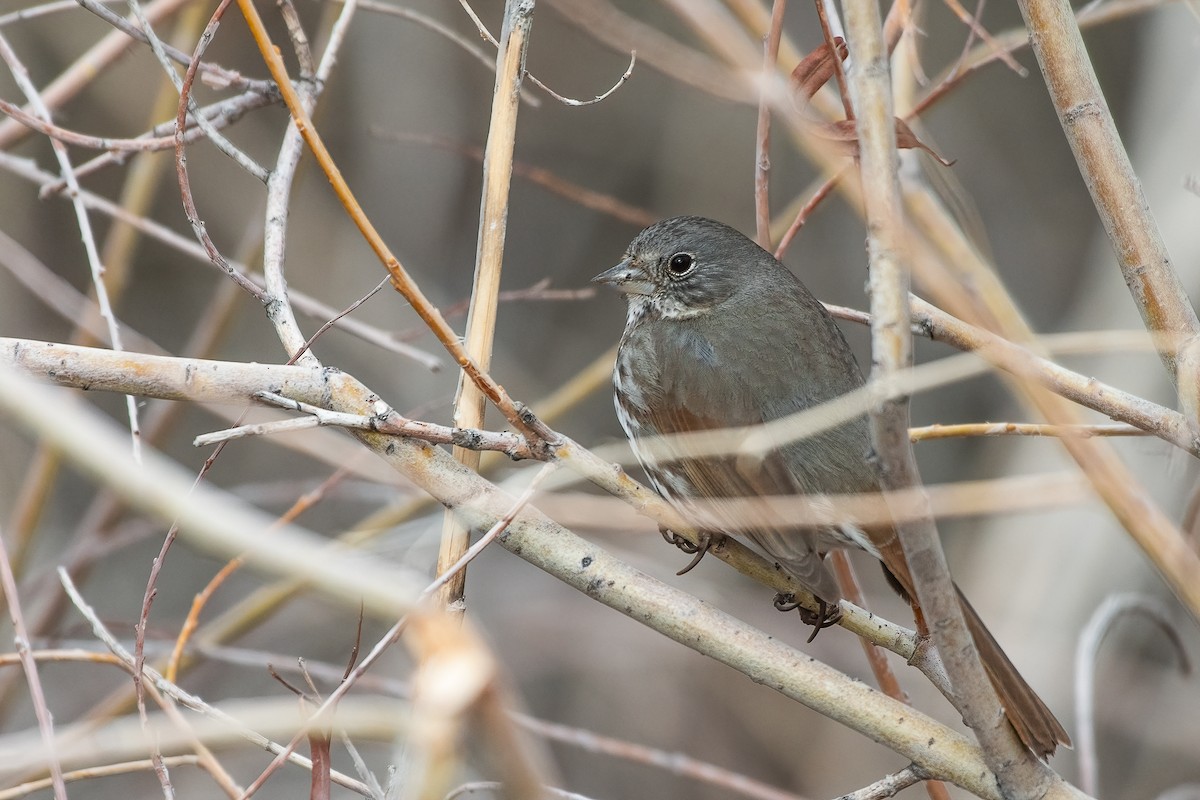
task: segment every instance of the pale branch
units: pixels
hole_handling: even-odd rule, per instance
[[[304,418],[245,425],[195,437],[192,445],[200,447],[247,436],[270,434],[322,426],[334,426],[400,436],[408,436],[437,444],[449,444],[474,450],[488,450],[500,452],[515,460],[540,458],[541,454],[532,450],[522,436],[511,432],[498,432],[445,426],[406,418],[396,412],[380,400],[378,413],[369,416],[336,412],[267,391],[253,392],[253,398],[274,406],[311,415]]]
[[[1118,261],[1124,279],[1148,329],[1183,336],[1193,343],[1200,337],[1200,320],[1175,269],[1115,124],[1086,49],[1075,14],[1068,0],[1020,0],[1018,4],[1029,31],[1029,38],[1066,137]],[[1163,349],[1161,357],[1191,418],[1197,419],[1196,397],[1187,385],[1193,382],[1190,371],[1178,375],[1177,352]]]
[[[534,16],[534,0],[506,0],[500,40],[497,44],[496,73],[483,164],[483,178],[472,289],[465,333],[462,344],[464,353],[485,375],[489,369],[494,345],[507,226],[520,91],[525,77],[525,65]],[[459,380],[453,404],[453,422],[456,427],[479,428],[483,426],[487,399],[484,387],[471,381]],[[444,517],[436,569],[440,573],[462,558],[470,544],[470,532],[454,514],[448,511]],[[462,614],[466,575],[461,571],[456,573],[439,594],[439,603]],[[460,447],[454,450],[455,458],[470,469],[479,469],[480,457],[479,451]]]
[[[622,563],[527,506],[498,540],[504,547],[578,589],[690,647],[741,670],[781,692],[890,746],[939,777],[954,782],[990,799],[1000,797],[978,751],[961,736],[726,615]],[[95,412],[78,408],[12,372],[0,384],[0,403],[8,414],[33,429],[135,505],[165,518],[180,517],[182,534],[205,533],[198,543],[233,555],[247,550],[251,563],[275,573],[301,574],[317,587],[344,597],[360,592],[370,609],[394,615],[418,593],[409,579],[399,580],[394,567],[381,571],[374,562],[332,554],[338,552],[306,541],[288,525],[263,538],[269,519],[255,511],[227,508],[218,517],[219,493],[205,486],[193,487],[183,471],[151,452],[147,469],[133,469],[128,456],[112,445],[111,423],[101,422]],[[446,452],[417,440],[360,432],[360,439],[391,465],[476,527],[490,526],[511,510],[514,499],[457,463]],[[277,379],[343,411],[362,413],[377,399],[364,387],[336,370],[270,369]],[[901,629],[891,632],[880,618],[845,608],[846,621],[874,631],[873,641],[912,655],[912,636],[890,641]],[[214,369],[178,370],[174,388],[155,381],[168,395],[179,396],[188,385],[212,384]],[[613,478],[636,484],[576,446],[567,443],[558,449],[563,460],[582,460]],[[775,586],[783,576],[759,558],[754,567]],[[735,552],[746,549],[730,540],[715,549]],[[663,502],[640,486],[645,502]],[[126,383],[132,376],[109,373],[116,383]],[[96,355],[129,356],[94,350]]]
[[[872,381],[885,386],[912,366],[912,349],[909,263],[912,256],[907,241],[904,208],[899,186],[897,145],[888,55],[878,4],[873,0],[846,0],[843,4],[853,68],[849,75],[859,146],[861,189],[867,226],[868,281],[871,304]],[[1002,794],[1009,798],[1040,798],[1052,783],[1064,783],[1028,750],[1000,711],[1001,705],[976,649],[940,543],[928,501],[923,498],[924,514],[916,520],[897,522],[891,549],[908,566],[916,596],[950,678],[956,707],[979,742],[986,762],[995,774]],[[909,405],[907,395],[877,400],[868,411],[872,444],[879,462],[881,486],[887,490],[920,488],[921,480],[909,437]]]

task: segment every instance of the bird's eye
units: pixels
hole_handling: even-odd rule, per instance
[[[695,266],[695,257],[689,253],[680,252],[673,255],[669,260],[667,266],[672,276],[677,277],[683,277],[692,271]]]

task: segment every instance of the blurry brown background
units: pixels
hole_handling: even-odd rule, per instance
[[[836,796],[903,766],[901,758],[578,594],[502,550],[485,553],[469,570],[468,613],[484,631],[533,715],[704,759],[809,797]],[[485,144],[493,81],[491,72],[446,39],[403,19],[360,9],[318,111],[317,125],[366,209],[428,296],[443,309],[469,297],[479,216],[480,164],[458,151]],[[955,165],[947,171],[976,210],[1000,275],[1039,332],[1141,328],[1029,51],[1018,51],[1026,79],[995,63],[981,70],[924,117],[922,134]],[[754,99],[724,100],[663,74],[642,51],[630,81],[600,104],[568,108],[530,87],[540,106],[522,105],[516,159],[661,217],[684,213],[710,215],[753,233]],[[1193,659],[1198,632],[1112,517],[1097,504],[941,524],[956,577],[1018,665],[1073,732],[1073,651],[1082,625],[1106,594],[1137,589],[1165,599]],[[1186,176],[1200,174],[1200,24],[1182,3],[1168,3],[1084,34],[1100,79],[1186,287],[1200,289],[1200,199],[1183,187]],[[1097,717],[1103,798],[1143,798],[1200,778],[1196,678],[1183,677],[1156,627],[1127,620],[1110,637],[1100,659]],[[619,298],[602,293],[586,299],[502,304],[492,373],[514,397],[536,404],[616,343],[625,315]],[[513,182],[503,284],[517,290],[548,278],[553,288],[576,289],[617,260],[637,227],[574,204],[519,176]],[[687,558],[662,544],[650,523],[607,498],[546,500],[544,507],[622,558],[798,645],[809,630],[770,608],[770,594],[710,558],[682,579],[672,574]],[[286,274],[291,285],[340,309],[371,289],[383,272],[309,162],[293,194]],[[145,239],[138,246],[119,318],[171,352],[179,352],[223,280],[209,265]],[[588,99],[611,86],[629,60],[573,23],[572,4],[544,0],[537,7],[527,68],[563,95]],[[823,300],[866,308],[863,224],[836,195],[818,209],[784,260]],[[323,363],[351,372],[401,411],[448,423],[457,376],[448,368],[436,374],[334,329],[315,346]],[[60,197],[38,199],[38,187],[0,168],[0,229],[73,286],[87,291],[89,277],[71,207]],[[147,48],[138,46],[56,114],[61,126],[98,135],[133,136],[144,130],[165,79]],[[331,465],[293,455],[269,439],[237,441],[219,462],[210,480],[276,513],[329,475]],[[261,227],[263,188],[205,143],[188,149],[197,207],[216,243],[230,256]],[[1010,438],[928,443],[916,449],[927,483],[1067,469],[1055,440]],[[137,619],[148,566],[161,541],[162,526],[128,519],[81,588],[123,635]],[[727,791],[568,746],[554,746],[562,787],[593,797],[730,797]],[[353,641],[353,616],[314,600],[299,600],[238,645],[342,664]],[[109,29],[89,13],[75,9],[1,29],[42,87]],[[68,549],[95,533],[81,517],[96,490],[68,469],[53,489],[21,585],[34,599]],[[913,399],[914,424],[1025,419],[999,381],[987,376]],[[1115,445],[1171,516],[1179,519],[1195,480],[1195,463],[1158,439],[1120,439]],[[220,564],[177,546],[169,559],[151,619],[152,631],[171,638],[193,595]],[[379,469],[380,483],[350,482],[300,520],[313,529],[336,534],[379,506],[401,502],[402,483]],[[1175,402],[1158,358],[1142,351],[1069,358],[1072,367],[1164,404]],[[73,327],[0,268],[0,336],[66,341]],[[44,676],[57,720],[72,720],[123,677],[52,664]],[[186,677],[185,686],[210,700],[283,692],[260,668],[213,661]],[[284,357],[260,309],[245,297],[215,358],[277,363]],[[968,32],[941,3],[929,2],[921,20],[922,65],[936,77],[959,55]],[[606,383],[553,424],[585,445],[620,441]],[[433,570],[441,511],[399,526],[376,546],[383,555]],[[0,522],[8,518],[31,463],[34,443],[0,418]],[[773,211],[810,191],[816,173],[779,132],[772,153]],[[231,9],[207,58],[259,78],[266,75],[238,13]],[[288,117],[276,106],[250,114],[227,134],[268,166]],[[162,448],[192,470],[205,457],[189,440],[226,424],[202,409],[188,408]],[[698,51],[706,45],[665,3],[618,2],[624,13]],[[804,649],[852,675],[871,681],[856,641],[833,629]],[[170,154],[158,153],[162,173],[150,216],[189,238]],[[390,332],[420,325],[399,296],[385,289],[355,315]],[[811,5],[792,0],[785,31],[802,53],[821,41]],[[478,42],[459,4],[418,0],[406,5]],[[954,725],[954,712],[913,672],[896,665],[917,706]],[[153,796],[160,790],[151,774],[86,787],[87,796]],[[881,613],[907,625],[908,615],[865,561],[859,569]],[[129,166],[86,177],[84,187],[118,201]],[[981,21],[993,33],[1021,26],[1015,4],[991,3]],[[56,170],[46,139],[35,134],[7,151]],[[295,769],[277,776],[261,797],[297,796],[308,779]],[[299,0],[311,37],[323,42],[331,7]],[[0,722],[4,734],[33,729],[27,701],[19,701]],[[217,596],[214,609],[225,608],[259,581],[245,573]],[[203,777],[176,770],[180,796],[212,796]],[[254,753],[230,756],[229,765],[246,781],[266,762]],[[78,617],[68,611],[53,632],[62,638],[85,638]],[[498,33],[502,3],[478,1],[472,7]],[[90,395],[88,399],[123,419],[121,398]],[[21,102],[10,74],[1,72],[0,98]],[[1076,755],[1065,751],[1052,765],[1073,780]],[[920,342],[918,361],[947,356],[949,349]],[[844,325],[866,365],[865,331]],[[261,4],[278,42],[285,40],[272,5]],[[373,754],[376,769],[400,755],[382,746]],[[31,0],[0,0],[0,15],[32,4]],[[111,222],[91,215],[102,244]],[[415,344],[439,351],[427,335]],[[400,655],[389,668],[407,673]]]

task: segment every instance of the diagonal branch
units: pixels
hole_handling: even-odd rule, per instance
[[[1126,283],[1149,331],[1184,335],[1194,342],[1200,335],[1200,321],[1174,268],[1097,80],[1070,3],[1065,0],[1020,0],[1019,7],[1028,27],[1032,48],[1037,58],[1063,129],[1112,245]],[[1187,413],[1194,421],[1198,419],[1193,373],[1179,374],[1176,351],[1164,350],[1159,353],[1170,376],[1176,384]]]

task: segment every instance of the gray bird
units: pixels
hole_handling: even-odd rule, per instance
[[[634,451],[658,493],[711,535],[737,529],[823,602],[821,613],[805,617],[819,629],[836,621],[841,593],[824,559],[831,548],[861,548],[880,559],[892,584],[916,607],[911,575],[893,529],[863,530],[848,523],[819,528],[744,523],[744,505],[723,507],[722,499],[877,492],[880,488],[865,415],[819,434],[782,445],[758,459],[693,454],[677,439],[669,458],[655,459],[641,440],[659,435],[759,425],[837,398],[863,385],[863,378],[847,342],[827,310],[791,272],[767,252],[732,227],[705,218],[689,216],[664,220],[645,229],[633,240],[620,263],[592,280],[618,288],[628,299],[628,315],[614,370],[615,409]],[[1043,759],[1070,740],[1062,726],[1019,673],[960,592],[963,611],[981,657],[1010,722],[1025,745]]]

